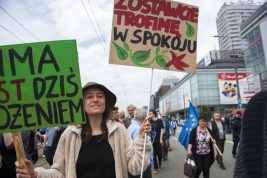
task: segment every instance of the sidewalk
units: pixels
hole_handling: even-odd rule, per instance
[[[49,169],[50,167],[46,160],[46,158],[42,158],[43,151],[42,144],[41,145],[37,145],[38,151],[38,155],[39,157],[37,162],[34,166],[35,168],[40,167],[42,167],[46,169]]]

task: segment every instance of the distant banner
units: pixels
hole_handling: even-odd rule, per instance
[[[114,11],[113,20],[111,41],[109,63],[114,64],[126,65],[177,71],[182,71],[190,73],[196,73],[197,36],[198,18],[198,7],[178,2],[168,0],[164,1],[156,1],[142,0],[138,1],[130,0],[114,0]]]
[[[83,103],[77,50],[75,39],[68,41],[62,41],[46,42],[22,44],[18,45],[0,46],[0,129],[0,133],[7,132],[11,132],[41,128],[45,128],[64,125],[70,125],[84,123],[85,119],[83,109]]]
[[[218,73],[218,80],[220,95],[220,103],[223,104],[236,104],[238,103],[237,90],[238,92],[236,81],[235,73]],[[248,102],[253,95],[254,97],[254,92],[249,92],[247,78],[247,74],[245,73],[238,73],[239,90],[240,90],[241,103],[245,104],[248,103]]]

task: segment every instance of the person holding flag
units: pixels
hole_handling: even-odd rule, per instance
[[[215,161],[214,156],[214,151],[212,143],[216,145],[216,141],[212,139],[214,137],[211,135],[211,131],[210,129],[206,127],[207,123],[207,118],[204,116],[200,116],[198,119],[198,126],[191,130],[190,137],[188,148],[188,155],[194,157],[195,163],[197,168],[197,172],[194,178],[198,178],[200,175],[202,171],[203,173],[203,177],[205,178],[209,178],[209,170],[211,166],[214,162]]]
[[[192,103],[189,101],[190,103],[189,108],[189,112],[188,117],[183,128],[182,129],[181,133],[180,133],[178,141],[182,144],[187,151],[189,156],[193,156],[197,167],[197,173],[195,177],[196,178],[198,178],[203,170],[203,174],[204,178],[208,178],[209,176],[209,170],[210,166],[214,163],[215,159],[214,158],[214,152],[213,147],[211,143],[211,138],[210,138],[208,133],[208,129],[210,134],[211,131],[206,126],[207,122],[207,118],[204,116],[199,116],[198,110],[194,107]],[[203,145],[204,150],[200,149]],[[216,143],[215,139],[212,142]]]

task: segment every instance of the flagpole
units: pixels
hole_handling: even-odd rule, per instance
[[[217,150],[222,157],[222,154],[218,147],[217,148],[217,144],[214,144]],[[206,127],[206,130],[208,133],[211,139],[214,140],[213,138],[207,129]]]
[[[145,153],[146,145],[147,133],[145,133],[144,145],[143,150],[142,160],[141,171],[140,178],[143,178],[144,162]],[[147,115],[149,115],[150,103],[150,98],[152,89],[153,75],[153,67],[151,70],[151,80],[150,87],[149,100],[148,104]]]

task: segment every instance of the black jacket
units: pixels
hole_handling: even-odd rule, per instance
[[[212,131],[213,139],[217,140],[216,141],[216,143],[219,139],[219,130],[217,126],[216,121],[212,121],[211,124],[212,128],[211,133]],[[223,140],[225,140],[225,126],[224,128],[225,125],[222,121],[221,123],[223,128],[224,138]]]
[[[241,130],[241,126],[242,122],[241,118],[238,118],[234,117],[231,122],[232,127],[233,131],[233,137],[240,137]]]
[[[230,122],[229,118],[225,117],[225,122],[224,123],[225,125],[229,125],[230,123]]]
[[[197,146],[196,148],[197,143],[196,136],[197,131],[197,127],[196,127],[193,129],[192,130],[190,134],[189,144],[192,144],[192,150],[191,150],[193,154],[194,159],[196,159],[196,154]],[[213,144],[211,140],[210,142],[210,147],[211,159],[211,163],[210,167],[214,162],[215,160],[214,153]],[[207,128],[212,137],[213,137],[213,136],[210,129],[208,128]]]

